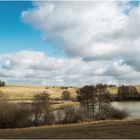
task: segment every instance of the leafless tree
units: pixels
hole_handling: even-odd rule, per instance
[[[36,126],[38,125],[41,118],[44,120],[44,124],[46,122],[48,114],[49,114],[50,104],[50,97],[48,92],[44,91],[43,93],[38,94],[34,96],[33,101],[33,110],[35,118],[34,121],[35,126]]]

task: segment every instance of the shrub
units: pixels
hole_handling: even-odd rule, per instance
[[[62,94],[62,98],[61,96],[62,100],[70,100],[71,99],[70,92],[68,90],[64,90]]]
[[[5,82],[0,80],[0,86],[5,86]]]
[[[84,120],[84,113],[82,111],[84,110],[77,109],[72,106],[68,107],[66,107],[62,109],[62,113],[60,114],[63,114],[63,118],[61,123],[67,124],[68,123],[76,123],[80,122]]]
[[[120,119],[118,120],[125,119],[127,116],[128,118],[128,115],[125,111],[116,109],[116,108],[111,107],[109,108],[105,111],[105,110],[99,113],[99,112],[95,115],[95,119],[98,120],[103,120],[112,119],[110,120],[116,119]]]
[[[48,116],[47,115],[49,114],[50,104],[50,100],[49,93],[44,91],[43,93],[38,94],[33,97],[33,102],[32,106],[34,117],[34,125],[36,126],[40,124],[42,119],[43,121],[44,119],[44,123],[46,123],[46,120]],[[43,115],[43,119],[42,117]]]
[[[56,121],[55,114],[53,112],[49,112],[45,121],[45,124],[51,125],[56,123]]]
[[[26,127],[31,125],[31,119],[30,121],[31,112],[30,108],[26,108],[25,106],[18,104],[8,102],[8,100],[4,100],[3,98],[3,102],[1,99],[0,106],[0,128],[13,128],[22,127]]]
[[[62,124],[63,122],[64,116],[63,109],[59,110],[61,109],[55,111],[56,123],[58,124]]]
[[[62,99],[58,97],[54,98],[55,101],[61,101]]]
[[[126,119],[124,118],[128,117],[128,113],[122,110],[117,109],[112,107],[111,109],[110,107],[109,114],[110,115],[108,115],[110,119]]]
[[[68,89],[68,87],[62,86],[59,88],[64,89]]]

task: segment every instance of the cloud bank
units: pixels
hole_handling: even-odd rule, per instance
[[[61,51],[64,51],[66,58],[48,57],[43,52],[22,51],[15,54],[1,55],[0,60],[2,63],[0,69],[0,76],[11,79],[16,81],[20,80],[27,81],[34,83],[42,83],[60,85],[73,85],[94,84],[99,82],[116,83],[120,84],[121,83],[135,84],[140,83],[140,67],[139,63],[140,57],[140,27],[139,29],[140,21],[140,5],[134,5],[127,1],[123,2],[117,1],[98,2],[94,1],[86,2],[87,1],[67,2],[62,1],[60,2],[49,1],[51,2],[33,2],[34,8],[26,10],[21,13],[21,17],[24,23],[31,25],[32,27],[41,31],[44,40],[53,42],[54,40],[58,42]]]
[[[107,61],[83,61],[82,59],[78,58],[62,58],[50,57],[41,52],[31,51],[21,51],[19,52],[11,54],[1,55],[0,56],[0,77],[1,77],[6,81],[12,82],[41,84],[54,85],[73,85],[75,86],[89,84],[95,84],[101,82],[110,84],[115,83],[113,84],[121,83],[119,82],[124,83],[129,80],[129,82],[131,82],[135,81],[139,82],[139,77],[137,72],[133,70],[133,68],[128,65],[121,63],[123,62],[111,61],[113,60]]]

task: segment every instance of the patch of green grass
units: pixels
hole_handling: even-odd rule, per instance
[[[0,130],[0,138],[4,138],[2,139],[9,138],[14,138],[12,139],[21,138],[25,139],[30,138],[60,138],[58,139],[67,138],[81,138],[79,139],[85,138],[90,139],[88,138],[93,138],[97,139],[98,138],[115,139],[131,139],[140,138],[140,121],[136,120],[138,121],[108,121],[96,123],[95,122],[91,123],[76,124],[70,125],[66,125],[50,126],[36,127],[20,129],[6,129]]]

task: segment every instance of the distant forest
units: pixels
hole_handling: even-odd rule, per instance
[[[5,86],[5,82],[0,80],[0,86]]]
[[[128,86],[122,85],[118,87],[117,100],[140,100],[140,94],[135,86]]]

